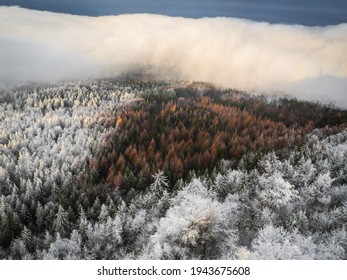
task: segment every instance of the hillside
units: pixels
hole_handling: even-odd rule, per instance
[[[125,258],[154,259],[268,258],[273,259],[346,259],[346,212],[347,112],[333,107],[291,99],[272,99],[262,96],[254,96],[232,89],[221,89],[206,83],[169,83],[146,81],[99,80],[50,84],[27,84],[0,90],[0,226],[0,257],[4,259],[121,259]],[[276,244],[282,244],[283,250],[277,250]]]

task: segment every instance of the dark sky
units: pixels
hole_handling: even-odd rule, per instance
[[[264,21],[276,23],[294,23],[308,25],[325,25],[343,23],[347,23],[347,0],[0,0],[0,5],[16,5],[27,8],[82,15],[98,16],[103,15],[111,15],[129,13],[151,13],[175,16],[191,17],[192,18],[221,16],[246,18],[258,21]]]

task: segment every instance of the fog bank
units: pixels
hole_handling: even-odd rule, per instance
[[[0,7],[0,82],[31,81],[42,81],[96,78],[116,75],[126,72],[146,68],[159,79],[172,79],[211,82],[224,86],[250,91],[265,92],[288,90],[293,95],[313,100],[332,101],[336,104],[347,107],[347,24],[323,27],[307,27],[296,25],[285,25],[262,23],[230,18],[213,18],[191,19],[144,14],[96,17],[77,16],[29,10],[16,7]]]

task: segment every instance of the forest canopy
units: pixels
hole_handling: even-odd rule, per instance
[[[260,96],[252,96],[234,89],[221,89],[205,83],[171,83],[135,81],[99,80],[50,84],[26,84],[0,90],[0,252],[2,259],[266,259],[346,259],[347,175],[347,112],[333,107],[290,99],[271,99]]]

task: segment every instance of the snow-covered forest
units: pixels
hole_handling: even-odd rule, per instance
[[[244,93],[235,91],[216,91],[205,85],[192,86],[151,82],[132,82],[102,80],[51,84],[29,84],[0,89],[0,258],[5,259],[347,259],[347,146],[346,111],[295,100],[268,100],[262,97],[251,97]],[[162,128],[159,139],[166,139],[149,149],[154,134]],[[212,122],[203,127],[204,118],[203,114],[210,114]],[[147,122],[146,133],[142,134],[142,124]],[[155,115],[158,119],[149,119],[148,111]],[[185,135],[194,137],[194,146]],[[163,126],[150,126],[155,121]],[[218,139],[219,146],[212,147]],[[236,120],[230,123],[230,116]],[[294,107],[299,109],[293,114]]]

